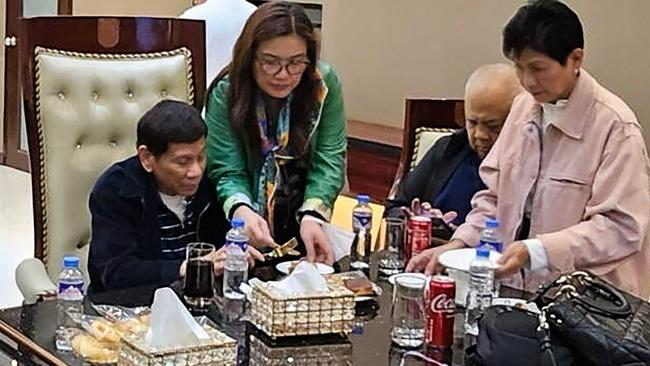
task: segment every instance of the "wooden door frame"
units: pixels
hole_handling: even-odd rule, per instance
[[[13,47],[5,47],[5,62],[4,67],[5,85],[3,120],[4,125],[3,132],[3,150],[0,150],[0,165],[7,165],[25,171],[29,171],[29,158],[28,151],[20,148],[21,139],[20,122],[21,107],[20,102],[21,85],[20,81],[19,48],[17,45]],[[19,20],[23,12],[22,0],[0,0],[6,2],[5,37],[16,36],[19,43],[22,37],[19,33]],[[72,15],[73,0],[57,0],[57,14],[62,15]]]

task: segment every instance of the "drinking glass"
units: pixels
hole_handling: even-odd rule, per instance
[[[405,231],[404,220],[400,218],[385,218],[382,222],[379,235],[379,241],[383,240],[383,251],[380,253],[378,265],[379,273],[385,276],[390,276],[402,272],[404,268],[405,264],[403,248],[404,246],[404,235]],[[380,248],[382,243],[380,241]]]
[[[425,279],[420,277],[412,276],[405,274],[396,277],[393,289],[393,295],[391,313],[392,326],[391,331],[391,340],[399,346],[409,348],[415,348],[421,346],[423,342],[425,325],[424,291],[426,283]]]
[[[214,294],[213,285],[214,276],[213,267],[213,263],[210,257],[215,251],[214,245],[207,243],[198,243],[189,243],[186,250],[186,261],[187,259],[185,281],[183,294],[186,301],[189,305],[195,308],[205,308],[210,304]]]

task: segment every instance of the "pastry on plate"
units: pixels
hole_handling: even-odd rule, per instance
[[[85,333],[80,333],[72,339],[72,346],[75,352],[86,361],[93,363],[103,364],[110,363],[117,363],[117,349],[115,343],[101,341],[90,335]]]

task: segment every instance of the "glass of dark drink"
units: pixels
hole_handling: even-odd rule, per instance
[[[191,307],[200,309],[205,308],[210,305],[214,294],[213,285],[214,274],[212,257],[215,251],[214,245],[207,243],[202,243],[192,243],[188,244],[186,252],[186,272],[183,295],[185,300]]]

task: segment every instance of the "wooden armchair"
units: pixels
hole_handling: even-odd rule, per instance
[[[440,137],[444,136],[465,125],[464,104],[463,99],[407,98],[405,102],[405,116],[403,133],[402,148],[399,165],[388,197],[392,198],[397,194],[399,185],[409,171],[415,167],[426,153]]]
[[[204,23],[200,21],[141,17],[39,17],[21,20],[21,64],[32,178],[35,243],[34,257],[22,262],[16,270],[16,281],[28,304],[42,296],[56,293],[55,283],[61,267],[61,257],[69,252],[82,258],[82,271],[86,274],[88,249],[91,233],[88,197],[96,179],[108,166],[135,153],[136,122],[147,110],[161,99],[170,98],[186,101],[200,108],[204,98],[205,66]]]

